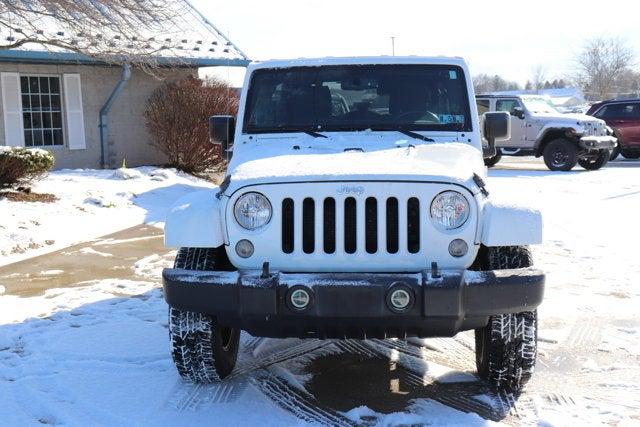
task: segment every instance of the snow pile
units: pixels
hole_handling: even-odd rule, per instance
[[[124,168],[117,169],[114,173],[113,172],[112,179],[121,179],[125,180],[134,179],[139,179],[143,177],[143,174],[139,171],[135,169],[126,168],[122,167]]]
[[[171,170],[152,167],[143,167],[132,169],[104,170],[63,170],[51,172],[47,178],[33,186],[33,192],[55,194],[59,200],[53,203],[11,202],[0,198],[0,265],[6,264],[110,233],[142,223],[153,223],[161,226],[167,209],[180,197],[194,190],[213,187],[208,182]]]

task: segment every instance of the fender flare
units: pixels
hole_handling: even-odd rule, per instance
[[[224,244],[224,237],[221,214],[222,202],[216,197],[217,189],[191,192],[182,197],[170,208],[165,221],[165,246],[178,248],[183,247],[212,248],[218,247]]]
[[[547,142],[551,140],[550,138],[547,138],[550,133],[555,133],[559,134],[562,133],[566,137],[566,133],[570,131],[571,127],[557,127],[546,125],[539,132],[534,144],[534,154],[536,158],[542,156],[544,148]],[[576,143],[577,146],[577,140]]]
[[[483,208],[483,222],[481,239],[481,243],[485,246],[514,246],[538,244],[542,243],[543,231],[542,215],[539,210],[523,206],[516,206],[505,203],[488,201]]]

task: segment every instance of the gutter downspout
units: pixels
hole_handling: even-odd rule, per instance
[[[122,68],[122,73],[120,78],[106,102],[100,110],[99,115],[99,126],[101,150],[101,160],[100,164],[102,169],[106,169],[107,155],[107,150],[108,146],[107,142],[108,132],[108,114],[119,95],[126,82],[130,79],[131,73],[130,64],[124,64]]]

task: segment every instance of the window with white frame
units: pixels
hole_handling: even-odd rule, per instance
[[[47,146],[64,146],[60,76],[30,76],[20,75],[24,136],[24,145],[28,147]]]

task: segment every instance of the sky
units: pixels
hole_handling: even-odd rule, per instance
[[[613,36],[625,39],[640,61],[640,3],[629,0],[590,1],[532,0],[509,1],[497,0],[418,1],[400,0],[385,1],[371,0],[293,0],[247,1],[191,0],[192,4],[253,60],[260,59],[337,56],[392,55],[391,37],[395,37],[395,55],[435,55],[460,56],[466,59],[474,75],[480,73],[497,74],[523,84],[532,76],[534,67],[543,65],[548,79],[564,77],[574,72],[576,55],[590,37]],[[242,84],[243,70],[208,69],[204,72],[227,79],[237,86]]]

